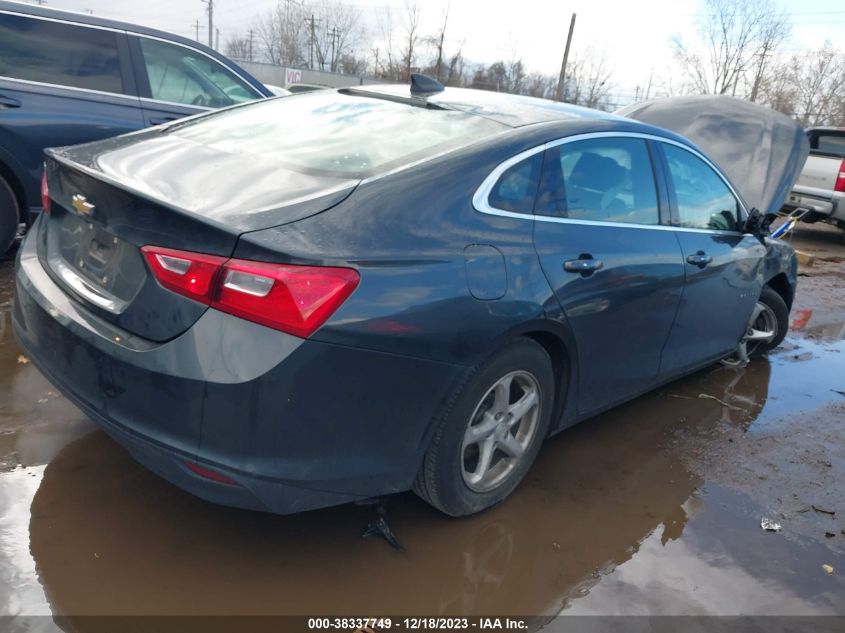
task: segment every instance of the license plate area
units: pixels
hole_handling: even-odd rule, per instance
[[[54,208],[47,225],[46,245],[47,261],[52,272],[64,285],[89,302],[113,313],[121,314],[143,285],[146,275],[138,248],[114,235],[100,222],[85,218],[61,208]]]

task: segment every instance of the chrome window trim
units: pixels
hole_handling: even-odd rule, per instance
[[[126,29],[121,29],[82,22],[75,21],[70,19],[56,18],[31,14],[26,12],[7,10],[0,10],[0,13],[14,15],[22,17],[58,23],[65,24],[70,24],[77,26],[119,33],[126,33]],[[63,11],[72,12],[63,9]]]
[[[742,235],[739,231],[692,228],[662,224],[653,225],[553,217],[530,213],[514,212],[496,208],[489,204],[489,194],[504,172],[514,165],[536,154],[558,146],[578,141],[601,138],[636,138],[671,144],[687,151],[700,159],[711,168],[728,188],[737,201],[742,213],[747,216],[747,211],[739,195],[715,165],[705,156],[696,150],[672,139],[650,134],[631,132],[595,132],[575,135],[551,141],[539,146],[523,151],[499,164],[485,179],[473,195],[472,204],[476,211],[495,216],[555,223],[610,227],[693,232],[698,233]]]
[[[137,104],[140,98],[136,95],[103,91],[98,90],[48,82],[44,82],[17,78],[4,75],[0,75],[0,80],[19,82],[36,86],[42,86],[67,90],[79,91],[87,93],[103,95],[131,100]]]
[[[142,103],[158,104],[188,108],[192,108],[201,111],[196,113],[207,112],[215,110],[214,108],[203,106],[199,106],[151,98],[143,97],[137,97]],[[242,104],[232,104],[235,105],[244,105]],[[187,114],[184,116],[191,116]],[[248,101],[243,103],[249,103]],[[225,107],[231,107],[230,105]]]

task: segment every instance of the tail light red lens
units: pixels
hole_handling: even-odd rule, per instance
[[[275,264],[219,257],[151,246],[146,246],[141,249],[155,276],[161,285],[168,289],[239,317],[304,338],[308,337],[320,327],[354,291],[360,279],[356,270],[345,268]]]
[[[187,252],[171,249],[149,246],[144,246],[141,250],[159,283],[168,289],[201,302],[208,303],[215,279],[227,258],[223,257]]]
[[[845,160],[843,160],[840,166],[837,179],[835,185],[834,190],[838,192],[845,192]]]
[[[47,177],[46,166],[42,173],[41,188],[41,202],[42,208],[44,213],[49,214],[50,212],[50,206],[51,204],[49,191]]]
[[[345,300],[357,286],[359,279],[358,273],[353,269],[272,264],[232,259],[224,265],[217,296],[212,305],[216,308],[246,319],[305,338],[311,335]]]

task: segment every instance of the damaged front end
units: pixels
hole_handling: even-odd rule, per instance
[[[769,108],[724,95],[701,95],[658,99],[635,104],[619,110],[616,114],[670,130],[689,139],[720,167],[742,199],[746,209],[750,209],[744,219],[743,231],[756,237],[766,249],[761,268],[761,297],[751,315],[744,335],[727,364],[743,366],[753,354],[756,347],[783,338],[784,314],[775,315],[772,305],[776,300],[766,300],[770,293],[776,294],[785,306],[787,319],[791,308],[797,282],[797,258],[791,246],[772,237],[771,227],[801,172],[809,152],[809,144],[803,128],[790,117]],[[774,237],[783,237],[789,226],[778,228]]]

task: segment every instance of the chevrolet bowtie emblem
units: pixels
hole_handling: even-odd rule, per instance
[[[91,216],[96,208],[94,204],[89,203],[84,195],[78,194],[74,194],[72,198],[72,205],[79,214],[86,216]]]

